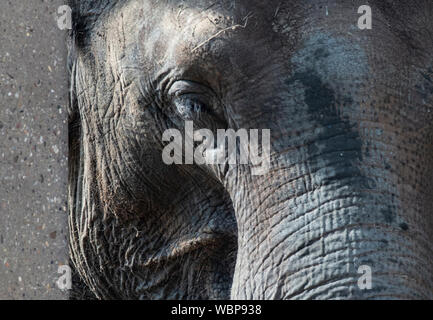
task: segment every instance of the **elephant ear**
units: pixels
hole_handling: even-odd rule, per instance
[[[69,95],[68,118],[69,148],[69,205],[73,211],[77,200],[77,186],[79,181],[82,164],[82,158],[81,119],[77,96],[77,63],[79,56],[85,54],[86,50],[86,46],[89,40],[92,29],[95,23],[103,12],[108,10],[117,2],[110,0],[68,0],[67,4],[69,5],[72,11],[72,29],[68,32],[67,43],[68,54],[67,61],[67,66],[69,74]]]
[[[72,11],[72,28],[69,32],[67,38],[67,48],[68,52],[67,61],[67,67],[69,75],[69,94],[68,117],[69,152],[68,167],[68,193],[69,229],[72,224],[76,224],[76,218],[79,217],[78,211],[81,206],[81,188],[83,177],[84,158],[83,155],[82,120],[78,100],[78,96],[77,91],[79,87],[77,81],[79,57],[86,54],[87,47],[93,27],[98,19],[104,11],[108,11],[118,1],[108,0],[68,0],[67,3],[70,7]],[[69,295],[76,298],[93,296],[93,294],[81,277],[79,273],[80,267],[75,265],[73,257],[79,256],[79,251],[74,244],[70,242],[70,264],[74,273],[72,288]],[[72,238],[77,236],[70,231],[69,237]]]
[[[78,105],[76,90],[76,65],[77,57],[72,34],[71,32],[68,42],[68,64],[67,64],[69,76],[69,98],[68,113],[69,155],[69,194],[71,197],[71,188],[75,189],[77,182],[78,171],[80,159],[80,153],[81,145],[80,141],[81,131],[81,122]]]
[[[81,125],[81,119],[78,104],[76,84],[78,49],[77,42],[77,30],[81,30],[74,22],[67,38],[67,47],[68,51],[67,62],[67,67],[69,78],[69,92],[68,119],[68,141],[69,145],[68,174],[68,193],[69,227],[72,222],[72,217],[75,217],[74,213],[77,209],[79,200],[79,186],[83,164],[82,152]],[[69,298],[73,300],[92,299],[97,299],[81,278],[71,257],[69,261],[72,271],[72,287],[69,294]],[[74,249],[70,245],[70,257]],[[73,13],[76,7],[72,5]],[[77,17],[73,15],[73,22]]]

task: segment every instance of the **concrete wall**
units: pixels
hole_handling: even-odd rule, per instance
[[[57,27],[56,12],[62,1],[34,0],[7,1],[3,0],[0,3],[0,299],[63,299],[68,297],[68,292],[63,292],[56,286],[58,266],[67,263],[67,204],[66,199],[67,177],[67,89],[65,33]]]

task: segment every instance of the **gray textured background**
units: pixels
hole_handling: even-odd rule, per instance
[[[67,241],[66,190],[67,168],[67,90],[65,32],[58,29],[56,21],[56,11],[62,1],[32,0],[9,1],[4,0],[0,1],[0,299],[58,299],[67,298],[67,292],[63,292],[56,287],[58,265],[67,263]]]

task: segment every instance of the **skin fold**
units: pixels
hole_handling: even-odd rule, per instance
[[[75,286],[76,296],[90,295],[102,299],[433,299],[433,31],[433,4],[430,0],[410,1],[369,1],[373,15],[373,29],[358,29],[358,7],[365,4],[361,1],[234,0],[226,1],[191,0],[177,1],[126,0],[122,1],[99,0],[95,1],[69,1],[73,11],[73,29],[69,40],[69,68],[71,72],[69,214],[71,260],[82,284]],[[270,171],[263,175],[253,175],[250,165],[165,165],[162,160],[163,132],[172,128],[184,131],[185,121],[194,121],[194,129],[271,129]],[[358,287],[359,266],[369,266],[372,271],[372,289],[362,290]]]

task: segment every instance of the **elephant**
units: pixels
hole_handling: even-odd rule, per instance
[[[255,300],[322,299],[433,299],[433,1],[369,0],[371,28],[361,27],[365,18],[358,11],[365,1],[321,0],[309,1],[291,0],[162,0],[69,0],[73,22],[68,38],[68,67],[70,74],[69,136],[69,239],[71,263],[76,273],[76,290],[98,299]],[[162,139],[168,129],[186,133],[186,123],[215,134],[219,130],[270,130],[269,169],[254,175],[252,163],[164,163],[162,155],[167,142]],[[236,142],[236,154],[244,146]]]

